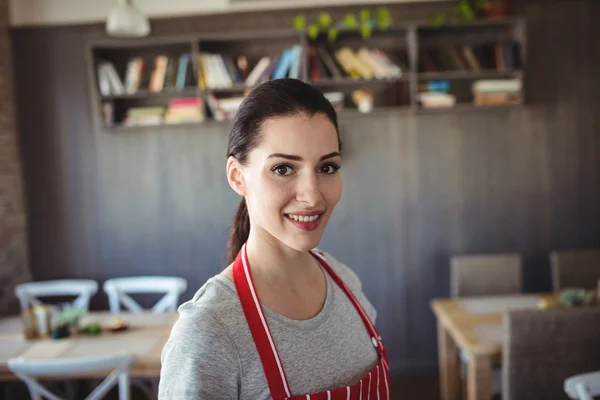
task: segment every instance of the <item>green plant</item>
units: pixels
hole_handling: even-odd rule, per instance
[[[85,314],[85,310],[80,309],[76,308],[68,307],[58,311],[56,324],[59,326],[77,326],[81,317]]]
[[[585,289],[581,288],[564,288],[560,293],[559,297],[559,301],[562,307],[576,307],[585,305],[586,299],[586,294]]]
[[[361,9],[357,14],[349,13],[344,16],[341,20],[335,21],[329,13],[325,12],[319,14],[316,21],[312,22],[308,21],[304,15],[298,15],[294,17],[293,22],[294,29],[306,32],[309,39],[314,40],[318,37],[320,33],[325,33],[328,41],[332,42],[337,39],[340,30],[355,30],[360,33],[363,38],[368,39],[374,30],[385,30],[391,27],[393,21],[391,13],[389,9],[385,7],[380,7],[374,10],[366,8]]]
[[[436,15],[430,18],[430,24],[435,27],[440,27],[448,21],[470,22],[476,19],[478,14],[487,6],[489,0],[460,0],[450,11],[449,15],[441,14]]]

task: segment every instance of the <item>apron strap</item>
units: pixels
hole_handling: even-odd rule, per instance
[[[386,352],[381,337],[359,301],[345,283],[326,261],[323,252],[311,252],[311,253],[329,274],[336,283],[346,295],[356,309],[368,332],[371,337],[372,342],[374,346],[379,352],[382,358],[384,364],[388,369],[388,361]]]
[[[233,267],[233,278],[244,313],[260,357],[272,398],[286,398],[291,397],[291,394],[285,373],[262,308],[259,301],[249,269],[249,264],[246,252],[246,244],[244,244],[235,261]]]

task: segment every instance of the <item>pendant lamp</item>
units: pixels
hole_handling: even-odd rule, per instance
[[[106,31],[109,36],[120,37],[143,37],[150,34],[150,24],[148,19],[141,11],[137,9],[133,3],[133,0],[118,0],[118,4],[109,12],[106,24]]]

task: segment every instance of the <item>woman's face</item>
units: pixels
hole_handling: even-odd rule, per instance
[[[259,145],[249,153],[247,164],[241,168],[245,189],[245,195],[250,217],[252,229],[269,240],[275,239],[291,248],[300,251],[307,251],[317,246],[332,212],[340,198],[342,190],[342,181],[338,170],[341,162],[338,139],[335,128],[326,116],[318,114],[312,117],[301,115],[269,119],[262,124]]]

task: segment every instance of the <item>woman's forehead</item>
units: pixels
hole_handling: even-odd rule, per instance
[[[292,152],[296,153],[300,152],[309,154],[314,153],[323,154],[335,151],[339,151],[339,144],[336,129],[326,116],[318,114],[311,117],[304,115],[296,115],[270,119],[264,122],[261,131],[261,139],[258,148],[268,152],[287,153]]]

